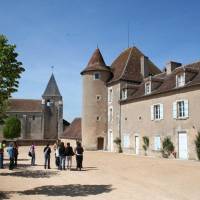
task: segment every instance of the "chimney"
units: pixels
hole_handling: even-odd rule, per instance
[[[141,73],[143,76],[145,78],[149,76],[148,60],[148,57],[144,56],[141,56],[140,61],[141,69]]]
[[[182,63],[174,62],[175,61],[171,61],[167,63],[166,66],[166,70],[167,74],[171,74],[174,70],[182,65]]]

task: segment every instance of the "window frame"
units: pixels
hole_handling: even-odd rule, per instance
[[[96,80],[100,80],[101,76],[100,72],[94,72],[93,75],[93,79]],[[95,76],[98,75],[98,77]]]
[[[183,87],[185,84],[185,73],[183,72],[184,73],[180,73],[176,75],[176,87]],[[179,79],[180,79],[180,80],[179,81]]]
[[[145,95],[151,94],[151,81],[149,81],[145,83]],[[148,87],[148,91],[147,89]]]

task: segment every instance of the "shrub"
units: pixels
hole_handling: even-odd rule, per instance
[[[3,131],[4,138],[11,139],[15,138],[20,137],[21,129],[21,124],[20,120],[15,117],[8,117],[5,122],[4,126]]]
[[[143,146],[144,152],[145,150],[145,155],[147,155],[147,150],[149,147],[149,138],[145,136],[143,136],[143,144],[144,142]]]
[[[199,131],[196,137],[195,143],[197,156],[200,161],[200,133]]]
[[[168,158],[171,153],[174,152],[174,146],[170,138],[168,137],[164,138],[164,139],[162,143],[162,151],[163,157]]]
[[[122,153],[121,140],[118,136],[117,138],[115,138],[114,142],[118,147],[118,152],[121,153]]]

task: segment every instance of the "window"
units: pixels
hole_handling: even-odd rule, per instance
[[[122,100],[128,99],[127,98],[127,89],[122,89]]]
[[[100,117],[98,115],[96,118],[97,121],[100,121]]]
[[[100,73],[99,72],[95,72],[94,75],[94,80],[99,80],[100,78]]]
[[[151,92],[151,82],[147,82],[146,84],[145,82],[145,94],[150,94]]]
[[[181,87],[185,85],[185,73],[181,73],[181,74],[176,75],[176,85],[177,87]]]
[[[113,95],[113,91],[112,88],[109,88],[108,91],[108,102],[112,102]]]
[[[123,137],[123,147],[125,148],[129,148],[130,144],[130,139],[128,134],[125,134]]]
[[[151,108],[151,120],[159,120],[163,119],[163,104],[155,104],[157,105],[152,105]]]
[[[33,114],[32,119],[33,120],[35,120],[35,116]]]
[[[161,148],[161,141],[160,136],[155,136],[154,139],[154,150],[160,150]]]
[[[112,122],[113,118],[113,108],[111,107],[109,108],[108,117],[108,121],[111,122]]]
[[[176,119],[184,119],[188,117],[189,115],[189,111],[188,106],[189,108],[188,104],[188,100],[180,100],[173,103],[173,118]]]
[[[96,95],[97,102],[98,101],[101,99],[101,95]]]

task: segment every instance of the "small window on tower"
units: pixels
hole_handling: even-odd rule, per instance
[[[47,99],[47,107],[50,107],[50,103],[51,104],[49,99],[48,101]]]
[[[100,121],[100,117],[98,115],[96,119],[98,121]]]
[[[95,72],[94,75],[94,80],[99,80],[100,78],[100,73],[99,72]]]
[[[97,102],[98,101],[101,99],[101,95],[96,95]]]
[[[33,114],[32,119],[33,120],[35,120],[35,116]]]

